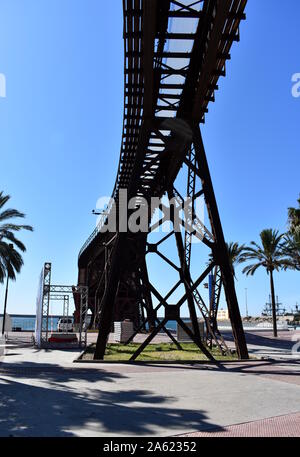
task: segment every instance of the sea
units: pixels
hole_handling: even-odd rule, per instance
[[[10,314],[11,319],[12,323],[12,327],[13,331],[35,332],[35,326],[36,316],[34,315],[19,315]],[[51,330],[55,330],[57,329],[57,325],[59,320],[62,316],[53,316],[48,319],[50,320],[48,324],[50,332]],[[1,318],[4,315],[0,315]]]
[[[12,321],[12,325],[13,331],[35,332],[35,325],[36,315],[17,315],[11,314],[10,316]],[[49,327],[49,331],[56,330],[59,319],[64,316],[56,316],[50,316],[48,325]],[[177,327],[177,321],[169,321],[167,324],[167,328],[170,330],[176,331]],[[189,321],[189,318],[183,318],[183,321]],[[247,325],[244,325],[245,329],[247,329]],[[295,329],[300,330],[300,326]],[[1,314],[0,317],[4,317]]]
[[[13,331],[35,332],[35,327],[36,315],[19,315],[10,314],[10,315],[12,321],[12,325]],[[48,327],[49,325],[49,331],[57,329],[57,326],[59,319],[64,316],[53,316],[49,317]],[[169,321],[166,327],[170,330],[176,330],[177,326],[177,321]],[[183,318],[184,321],[188,321],[191,319]],[[0,315],[1,318],[4,315]]]

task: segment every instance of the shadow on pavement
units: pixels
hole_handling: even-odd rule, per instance
[[[123,374],[110,372],[106,370],[96,369],[69,369],[51,365],[45,366],[28,366],[21,363],[13,366],[0,366],[0,436],[46,436],[50,437],[65,436],[95,436],[109,433],[115,436],[129,435],[134,436],[141,435],[158,434],[158,428],[168,430],[168,434],[179,432],[183,430],[223,429],[210,422],[204,411],[196,411],[182,408],[173,408],[175,398],[161,396],[149,390],[137,389],[131,389],[128,383],[123,383],[122,390],[111,390],[110,385],[119,381],[129,379]],[[95,385],[99,380],[101,384]]]
[[[197,362],[192,364],[183,366],[178,365],[170,368],[176,370],[194,370],[234,372],[236,373],[261,376],[263,377],[272,376],[272,377],[276,376],[278,381],[287,381],[289,377],[295,379],[296,384],[300,383],[300,360],[295,359],[275,360],[268,359],[270,360],[254,361],[249,361],[245,362],[241,361],[235,362],[226,362],[222,363],[217,367],[213,364],[197,364]],[[147,367],[157,368],[157,365],[149,363]]]
[[[280,349],[284,350],[291,351],[295,341],[292,341],[292,333],[290,341],[289,339],[280,338],[280,331],[278,338],[274,338],[271,334],[268,336],[262,335],[258,333],[253,333],[245,331],[246,340],[248,344],[265,347],[269,347],[275,349]],[[234,342],[232,333],[228,331],[223,331],[222,333],[226,341]],[[251,349],[252,353],[254,351]]]

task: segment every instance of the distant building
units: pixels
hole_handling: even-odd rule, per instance
[[[228,320],[229,318],[229,313],[228,309],[224,310],[225,309],[219,309],[217,315],[217,320],[221,321],[222,320]]]

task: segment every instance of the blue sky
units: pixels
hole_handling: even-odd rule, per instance
[[[106,2],[95,0],[0,0],[0,73],[6,74],[7,98],[0,98],[0,149],[1,153],[0,188],[12,196],[11,205],[27,213],[27,222],[35,227],[35,233],[21,235],[28,248],[22,273],[10,287],[9,312],[34,313],[39,273],[45,260],[53,263],[53,283],[74,284],[77,280],[77,257],[80,247],[93,229],[96,221],[91,212],[99,197],[111,194],[115,179],[120,149],[123,108],[123,25],[121,0]],[[272,227],[284,231],[286,227],[288,206],[295,205],[299,194],[300,141],[299,137],[300,99],[291,97],[292,75],[300,72],[299,40],[300,5],[298,0],[289,0],[287,8],[278,0],[248,0],[247,21],[241,25],[241,43],[233,45],[232,58],[227,67],[227,77],[220,80],[220,89],[206,119],[203,135],[225,233],[227,239],[243,243],[257,240],[261,229]],[[245,288],[248,288],[248,305],[251,315],[260,312],[269,294],[268,278],[263,270],[253,278],[246,278],[237,270],[237,291],[243,313],[245,301]],[[276,273],[276,290],[280,299],[288,308],[300,302],[299,287],[299,273]],[[4,287],[0,285],[0,307],[3,301]]]

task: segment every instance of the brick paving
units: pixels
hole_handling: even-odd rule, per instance
[[[224,427],[220,432],[213,429],[199,432],[180,435],[185,437],[204,438],[211,437],[209,438],[224,437],[300,437],[300,411],[299,413],[269,418],[262,420],[235,425]]]

